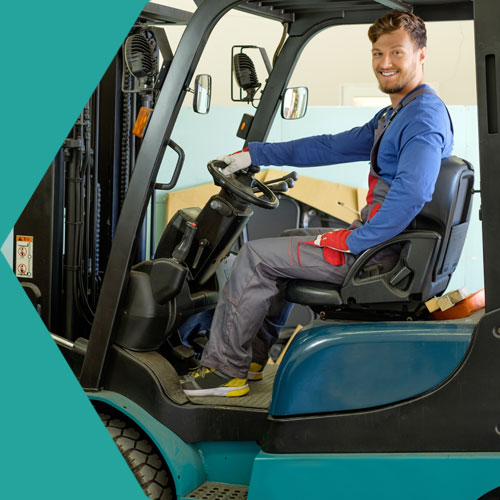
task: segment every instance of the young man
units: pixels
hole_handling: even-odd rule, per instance
[[[357,221],[348,228],[329,231],[323,234],[292,236],[251,241],[242,248],[215,311],[210,336],[198,370],[180,379],[182,386],[187,395],[209,395],[242,396],[249,391],[247,379],[261,378],[269,348],[275,340],[278,330],[272,328],[276,318],[269,314],[270,305],[279,304],[280,284],[290,278],[341,283],[357,255],[366,249],[394,237],[406,228],[432,196],[442,159],[450,156],[453,143],[453,129],[447,109],[431,88],[424,84],[423,66],[426,55],[426,31],[424,21],[413,14],[393,11],[380,18],[369,28],[368,35],[372,44],[372,66],[381,90],[390,96],[392,106],[378,112],[366,125],[335,135],[322,135],[281,143],[250,143],[247,149],[223,158],[228,165],[224,172],[229,175],[251,165],[286,165],[299,167],[329,165],[370,159],[369,190],[366,204],[361,213],[361,221]],[[386,271],[394,265],[395,255],[389,250],[373,258]]]

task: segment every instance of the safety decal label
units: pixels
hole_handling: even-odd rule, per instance
[[[33,242],[34,238],[31,236],[26,236],[16,235],[16,277],[33,278]]]

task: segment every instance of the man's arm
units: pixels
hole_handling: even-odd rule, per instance
[[[338,134],[330,135],[319,135],[285,142],[273,143],[263,143],[251,142],[248,146],[253,164],[261,166],[273,165],[278,166],[286,165],[300,167],[319,166],[358,161],[369,160],[374,136],[374,132],[378,119],[382,112],[381,110],[372,120],[364,125]]]

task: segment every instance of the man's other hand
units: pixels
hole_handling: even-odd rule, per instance
[[[228,176],[238,171],[251,166],[252,162],[250,154],[247,147],[242,150],[229,155],[225,155],[217,157],[217,160],[226,162],[227,166],[222,172],[224,175]]]
[[[323,255],[326,261],[333,265],[339,266],[345,264],[345,253],[351,253],[346,242],[347,237],[351,234],[352,230],[346,229],[336,229],[317,236],[313,243],[315,245],[323,248]]]
[[[321,247],[326,247],[342,252],[347,253],[351,253],[346,243],[346,239],[352,231],[348,229],[336,229],[317,236],[317,237],[314,241],[314,245]]]

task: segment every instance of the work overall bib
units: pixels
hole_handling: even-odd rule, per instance
[[[374,143],[370,155],[369,189],[366,200],[366,205],[361,211],[361,221],[355,221],[351,228],[355,228],[369,220],[375,215],[382,205],[390,188],[389,184],[378,174],[380,170],[377,164],[377,158],[381,139],[389,125],[403,107],[407,105],[421,95],[427,93],[436,95],[432,89],[426,88],[421,88],[408,95],[401,101],[398,104],[388,119],[387,116],[392,107],[387,108],[378,121],[377,128],[374,133]]]

